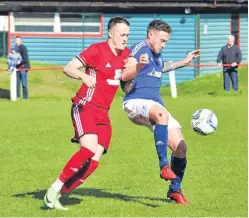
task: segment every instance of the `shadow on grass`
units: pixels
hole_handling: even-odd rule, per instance
[[[113,199],[131,203],[132,202],[141,204],[147,207],[150,207],[155,208],[161,206],[157,204],[147,203],[143,202],[143,200],[148,200],[158,202],[173,203],[170,200],[162,198],[157,198],[142,196],[132,196],[124,194],[118,193],[110,193],[108,189],[88,188],[80,188],[75,190],[71,193],[74,195],[78,195],[84,197],[93,197],[107,199]],[[46,190],[37,190],[37,191],[25,193],[17,194],[16,194],[11,197],[26,198],[31,197],[35,199],[42,200],[43,200]],[[70,197],[70,195],[69,194],[65,194],[60,198],[60,202],[64,205],[73,205],[80,204],[82,200],[78,198],[74,197]]]
[[[10,99],[10,90],[8,90],[0,88],[0,99]]]

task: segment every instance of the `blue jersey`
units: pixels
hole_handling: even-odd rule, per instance
[[[131,55],[139,61],[141,54],[148,54],[149,60],[149,64],[145,65],[145,67],[139,71],[138,75],[135,79],[135,83],[133,88],[130,92],[126,94],[123,100],[124,101],[126,101],[132,99],[146,99],[153,100],[161,104],[162,105],[164,105],[160,95],[161,79],[161,77],[163,70],[164,63],[161,54],[156,54],[152,52],[152,51],[146,42],[147,41],[141,41],[131,47]]]

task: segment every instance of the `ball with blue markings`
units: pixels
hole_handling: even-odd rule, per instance
[[[217,129],[218,121],[216,114],[212,111],[208,109],[199,109],[193,114],[191,122],[192,128],[195,132],[201,135],[208,135],[212,133]]]

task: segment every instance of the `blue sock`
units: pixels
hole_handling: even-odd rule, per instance
[[[154,136],[155,144],[159,160],[159,164],[160,168],[164,167],[168,162],[167,157],[168,137],[168,125],[166,125],[156,124],[155,127],[154,132]]]
[[[171,168],[175,174],[176,174],[177,178],[173,180],[171,180],[170,188],[170,192],[171,191],[175,192],[181,189],[181,184],[184,174],[187,163],[186,157],[184,158],[182,158],[174,157],[172,154],[171,159]]]

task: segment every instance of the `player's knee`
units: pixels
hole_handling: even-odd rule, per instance
[[[168,124],[169,115],[167,111],[158,111],[156,116],[156,120],[157,124]]]
[[[85,145],[81,145],[81,147],[84,147],[88,149],[94,153],[95,155],[97,151],[97,143],[96,145],[94,144],[83,144]]]
[[[88,148],[90,150],[95,154],[97,152],[98,144],[98,139],[97,135],[93,134],[87,134],[83,136],[79,139],[79,141],[81,146]]]
[[[149,119],[152,124],[160,124],[164,125],[168,124],[169,116],[169,115],[168,111],[160,106],[156,105],[155,105],[150,109],[149,114]]]
[[[97,149],[95,154],[92,158],[92,159],[99,162],[103,154],[105,149],[104,148],[103,146],[99,145],[98,144]]]

